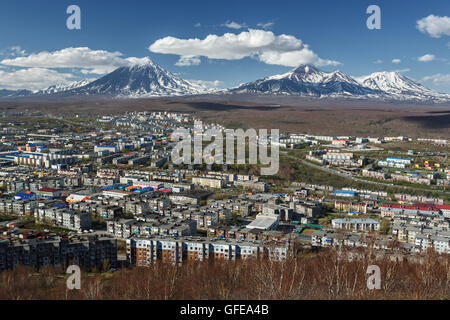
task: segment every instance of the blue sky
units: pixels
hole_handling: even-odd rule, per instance
[[[130,64],[148,57],[168,70],[186,79],[207,81],[223,87],[229,87],[270,75],[287,72],[298,63],[314,63],[324,70],[338,69],[355,77],[378,71],[399,71],[433,89],[450,94],[450,2],[446,0],[415,1],[411,0],[379,1],[373,0],[317,1],[202,1],[153,1],[131,0],[126,1],[44,0],[5,0],[0,2],[0,88],[19,88],[41,89],[52,83],[73,81],[83,78],[97,78],[119,66]],[[77,4],[81,9],[81,30],[66,29],[67,6]],[[381,30],[368,30],[366,8],[374,3],[381,7]],[[418,29],[418,20],[422,26]],[[208,36],[211,41],[204,41]]]

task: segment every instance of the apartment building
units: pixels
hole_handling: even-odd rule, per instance
[[[206,238],[205,240],[198,238],[197,240],[191,239],[187,239],[185,243],[186,247],[186,258],[188,262],[200,261],[204,261],[208,259],[209,259],[209,245]]]
[[[352,248],[369,248],[376,250],[380,250],[391,251],[393,248],[391,240],[386,238],[380,237],[376,238],[363,235],[356,234],[348,232],[337,232],[334,230],[317,230],[312,234],[311,241],[313,247],[338,247],[342,246]],[[405,249],[408,248],[405,246],[401,246]]]
[[[57,226],[67,229],[76,231],[80,231],[87,230],[91,229],[92,220],[90,214],[86,212],[81,212],[65,208],[55,207],[43,207],[37,209],[34,213],[35,220],[39,223],[43,222],[47,223],[51,223]]]
[[[111,220],[107,221],[107,232],[117,238],[126,239],[132,236],[142,237],[147,236],[194,236],[197,232],[197,220],[185,220],[170,218],[165,218],[161,217],[159,218],[143,218],[143,220],[125,219]]]
[[[183,204],[198,205],[202,200],[206,200],[208,195],[211,193],[205,192],[183,192],[181,193],[175,194],[171,194],[169,197],[170,201],[175,204]]]
[[[432,235],[417,235],[415,239],[415,245],[421,249],[421,251],[426,251],[430,249],[434,249],[435,252],[442,254],[450,254],[450,239],[445,237]]]
[[[426,216],[437,216],[441,215],[441,214],[445,216],[448,211],[446,208],[449,206],[426,204],[400,205],[390,204],[386,204],[381,206],[380,211],[381,209],[381,217],[386,217],[393,218],[396,216],[404,215],[409,216],[421,215]]]
[[[127,239],[127,259],[131,264],[139,266],[147,266],[157,260],[170,264],[180,265],[184,262],[204,261],[208,259],[227,261],[256,259],[266,258],[277,261],[282,261],[287,258],[289,251],[288,244],[280,243],[257,241],[223,240],[191,237],[177,238],[151,237],[153,238],[133,238]]]
[[[268,191],[268,187],[267,183],[254,181],[234,181],[234,186],[238,187],[242,187],[244,189],[248,190],[252,190],[262,192],[266,192]]]
[[[434,241],[435,239],[438,246],[439,251],[445,250],[446,246],[445,241],[450,241],[450,232],[447,227],[433,227],[421,225],[416,225],[409,223],[393,223],[393,234],[397,239],[398,241],[413,244],[420,245],[424,249],[431,247],[434,247]]]
[[[365,231],[363,232],[370,231],[375,231],[379,230],[380,226],[379,222],[373,219],[353,219],[346,218],[342,219],[333,219],[332,222],[332,227],[335,229],[342,229],[354,231]]]
[[[292,208],[280,205],[276,205],[267,203],[263,205],[262,215],[267,216],[279,216],[279,220],[282,221],[291,221],[293,216],[293,210]]]
[[[83,176],[83,185],[88,186],[104,187],[114,185],[120,181],[115,177],[95,177]]]
[[[444,203],[443,199],[439,198],[435,198],[423,196],[418,196],[406,194],[395,194],[395,197],[397,201],[406,202],[414,202],[429,203],[443,205]]]
[[[38,269],[45,266],[65,267],[74,264],[86,269],[96,268],[101,269],[107,261],[113,267],[117,265],[117,244],[115,239],[111,238],[92,236],[80,236],[78,237],[65,238],[57,237],[48,237],[41,239],[14,239],[0,240],[0,271],[7,270],[13,270],[19,265],[29,266]]]
[[[354,156],[353,153],[349,153],[331,152],[327,152],[327,153],[323,155],[323,159],[328,161],[341,160],[349,160],[353,159]]]
[[[134,215],[138,215],[150,213],[150,207],[148,203],[141,201],[138,200],[134,201],[126,201],[125,206],[125,211],[126,213],[130,213]]]
[[[346,201],[335,201],[335,210],[339,211],[340,212],[353,212],[357,213],[366,214],[368,211],[368,207],[367,203],[362,203]]]
[[[200,177],[193,177],[192,180],[192,184],[197,185],[208,188],[214,188],[219,189],[223,188],[224,183],[223,180],[219,179],[210,178]]]
[[[34,212],[38,206],[39,201],[30,201],[10,199],[0,199],[0,213],[4,214],[8,214],[20,216],[27,215],[25,216],[30,216],[34,214]]]
[[[374,179],[384,180],[388,179],[389,176],[385,173],[381,171],[376,171],[365,169],[363,170],[362,171],[362,176],[365,177],[376,178]]]
[[[431,185],[431,179],[421,177],[419,174],[415,173],[402,174],[400,173],[395,173],[391,174],[392,181],[402,181],[419,184],[430,185]]]
[[[134,238],[126,240],[127,248],[127,259],[130,264],[138,266],[147,266],[157,260],[168,263],[179,265],[183,262],[183,243],[173,238],[158,238],[152,239]]]
[[[219,213],[217,212],[191,212],[190,216],[190,220],[191,219],[197,222],[197,228],[205,230],[209,227],[213,225],[218,223],[219,219]]]

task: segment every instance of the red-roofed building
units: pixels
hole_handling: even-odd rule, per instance
[[[413,204],[413,207],[422,208],[424,209],[422,210],[438,210],[438,206],[436,204],[422,203],[417,203]]]
[[[395,214],[418,215],[416,214],[428,215],[432,214],[433,215],[437,215],[440,211],[444,213],[441,209],[439,205],[429,204],[417,203],[419,204],[414,204],[410,206],[390,204],[386,204],[381,206],[381,217],[388,217],[393,218]]]
[[[36,194],[44,198],[56,198],[61,197],[62,190],[59,190],[51,188],[43,188],[36,192]]]
[[[340,140],[336,139],[332,141],[332,145],[340,145],[344,146],[348,144],[347,140]]]

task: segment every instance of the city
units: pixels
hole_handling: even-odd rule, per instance
[[[4,1],[0,2],[0,166],[0,302],[21,317],[49,316],[60,306],[59,316],[87,317],[93,305],[100,316],[136,317],[135,312],[161,312],[166,319],[281,318],[284,313],[325,317],[354,313],[358,309],[404,317],[445,304],[450,297],[450,7],[449,1],[382,0],[310,1],[127,1]]]
[[[91,118],[77,116],[72,120],[56,116],[37,121],[25,114],[20,121],[10,122],[8,115],[3,115],[2,143],[0,179],[2,194],[0,201],[1,235],[0,270],[12,269],[21,264],[39,268],[49,265],[68,267],[72,262],[87,268],[109,265],[113,268],[128,266],[146,266],[157,260],[178,265],[191,260],[221,259],[226,260],[267,258],[279,261],[302,250],[311,250],[331,246],[368,247],[389,252],[398,259],[408,255],[419,256],[431,249],[440,254],[450,254],[449,165],[446,152],[392,151],[386,146],[393,141],[403,143],[405,148],[422,143],[447,147],[447,140],[427,140],[404,137],[336,137],[293,134],[282,136],[278,141],[282,155],[340,177],[376,183],[364,189],[354,188],[351,183],[342,188],[289,180],[274,183],[265,177],[241,172],[227,165],[174,165],[170,160],[175,143],[171,136],[175,129],[203,130],[216,124],[205,124],[203,129],[196,127],[196,118],[191,115],[166,112],[130,112],[122,115]]]

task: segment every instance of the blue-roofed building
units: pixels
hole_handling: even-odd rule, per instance
[[[122,190],[129,187],[133,186],[133,184],[129,184],[125,185],[117,187],[118,190]]]
[[[116,186],[112,185],[110,186],[108,186],[102,187],[102,190],[113,190],[117,188]]]
[[[343,190],[335,190],[334,195],[337,197],[356,197],[357,195],[355,191]]]
[[[406,165],[410,165],[412,161],[410,158],[399,158],[393,157],[389,157],[385,160],[388,162],[401,163]]]
[[[31,147],[42,148],[46,148],[48,147],[44,144],[40,144],[28,143],[27,146],[33,148]]]
[[[19,192],[14,195],[14,199],[19,200],[30,201],[34,201],[39,200],[39,195],[38,197],[35,193],[29,192]]]
[[[146,188],[137,189],[135,192],[140,194],[148,192],[153,192],[154,190],[154,188],[152,187],[144,187]]]

